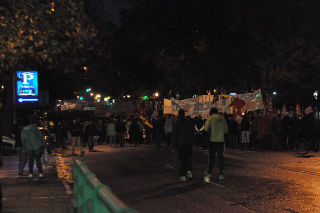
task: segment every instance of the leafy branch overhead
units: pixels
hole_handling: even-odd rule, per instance
[[[66,72],[75,66],[79,66],[85,58],[80,55],[81,51],[92,50],[93,39],[97,36],[97,31],[94,26],[84,14],[84,1],[60,0],[51,2],[36,0],[18,0],[16,1],[7,1],[7,4],[1,7],[0,14],[0,19],[1,23],[0,30],[0,42],[1,46],[0,53],[0,71],[6,73],[13,69],[17,69],[17,65],[23,63],[24,67],[32,67],[41,65],[51,69],[55,66],[62,68]],[[67,61],[69,63],[62,63]]]

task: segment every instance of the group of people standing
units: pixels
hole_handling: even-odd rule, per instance
[[[208,142],[208,167],[205,173],[204,181],[209,182],[214,181],[213,166],[214,168],[216,154],[218,155],[219,165],[218,179],[223,181],[224,177],[224,158],[225,136],[228,132],[228,128],[227,123],[224,117],[219,114],[217,108],[211,108],[210,115],[206,121],[203,129],[206,133]],[[192,178],[192,170],[193,168],[191,159],[192,155],[192,147],[195,142],[196,138],[195,133],[196,133],[194,123],[188,118],[186,118],[184,109],[178,112],[178,117],[173,127],[172,137],[174,146],[177,150],[179,162],[179,181],[184,182]],[[196,129],[199,130],[198,127]]]

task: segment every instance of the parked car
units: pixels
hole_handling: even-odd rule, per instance
[[[11,155],[16,153],[15,145],[16,141],[14,138],[14,135],[13,137],[3,136],[2,137],[2,154],[5,155]]]

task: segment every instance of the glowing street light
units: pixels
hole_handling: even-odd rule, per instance
[[[127,97],[128,98],[132,97],[128,94]]]
[[[155,97],[159,97],[159,92],[155,92],[154,96],[155,94]]]
[[[93,96],[95,94],[91,93],[90,92],[90,96]]]
[[[83,97],[81,95],[79,99],[82,100],[83,100]]]
[[[100,99],[101,98],[101,94],[96,94],[95,99]]]
[[[90,92],[91,90],[91,88],[87,88],[86,91],[86,92]]]

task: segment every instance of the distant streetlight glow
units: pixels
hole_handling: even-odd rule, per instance
[[[90,92],[90,96],[93,96],[95,94],[91,93]]]
[[[83,98],[84,97],[80,96],[80,100],[83,100]]]
[[[273,95],[277,95],[277,91],[275,91],[274,90]]]
[[[148,96],[144,96],[143,99],[144,100],[148,100],[149,99]]]
[[[85,65],[83,68],[86,72],[88,69]]]
[[[132,97],[128,94],[127,97],[128,98]]]
[[[159,97],[159,92],[155,92],[155,97]]]
[[[87,88],[86,91],[86,92],[90,92],[91,90],[91,88]]]

